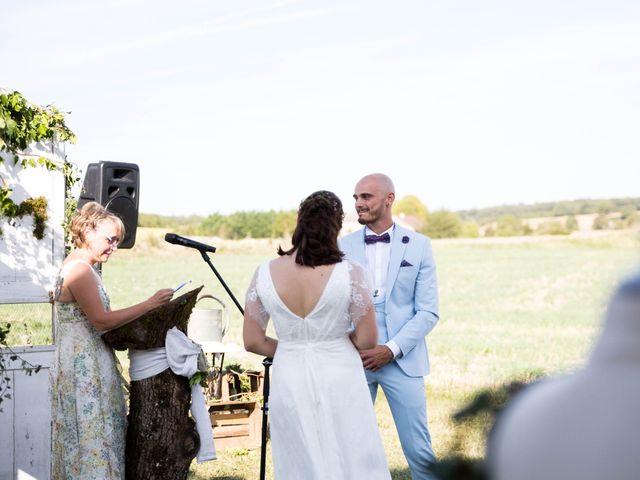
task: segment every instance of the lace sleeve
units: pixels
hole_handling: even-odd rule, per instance
[[[360,264],[353,262],[349,262],[351,300],[349,310],[350,318],[353,325],[357,325],[360,319],[373,308],[371,293],[372,291],[372,283],[368,272]]]
[[[269,319],[269,315],[264,307],[257,290],[257,283],[260,272],[260,267],[257,268],[245,297],[245,307],[244,311],[245,317],[254,321],[261,327],[263,331],[266,331]]]

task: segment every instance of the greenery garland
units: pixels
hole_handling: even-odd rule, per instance
[[[45,141],[75,143],[76,136],[65,124],[65,114],[50,104],[44,107],[31,104],[17,91],[5,93],[0,91],[0,152],[8,152],[13,159],[14,165],[20,164],[23,168],[34,167],[43,167],[50,171],[61,171],[65,179],[65,188],[67,193],[79,179],[79,172],[75,166],[66,161],[60,164],[44,157],[25,153],[31,144]],[[43,239],[47,215],[47,201],[44,197],[29,198],[17,205],[10,197],[12,190],[4,185],[0,185],[0,219],[21,217],[31,214],[34,218],[34,236],[39,239]],[[4,162],[4,158],[0,155],[0,162]],[[0,227],[0,237],[3,231]]]
[[[48,218],[47,210],[48,202],[46,198],[41,196],[33,198],[27,198],[19,204],[14,203],[10,196],[12,189],[2,188],[0,191],[0,207],[3,216],[10,218],[21,218],[26,215],[32,215],[34,220],[33,236],[39,240],[43,240],[44,236],[45,225]],[[0,226],[0,238],[2,235],[2,229]]]

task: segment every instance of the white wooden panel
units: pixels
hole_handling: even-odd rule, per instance
[[[46,480],[50,479],[51,437],[51,417],[49,391],[49,372],[55,350],[55,346],[39,346],[37,347],[23,347],[14,349],[22,358],[34,365],[41,365],[42,369],[37,374],[27,375],[22,369],[20,360],[12,361],[8,359],[10,354],[5,351],[0,351],[7,361],[7,370],[12,382],[12,400],[5,399],[1,404],[3,411],[0,415],[0,480],[9,479],[13,480],[35,478],[39,480]],[[11,456],[5,457],[5,447]]]
[[[14,468],[13,460],[14,456],[14,425],[13,421],[14,417],[13,412],[14,403],[13,399],[4,399],[0,406],[2,410],[0,413],[0,480],[13,480]],[[12,388],[14,383],[14,371],[7,371],[1,373],[10,379]],[[11,391],[13,397],[13,387]]]
[[[18,204],[26,198],[44,196],[48,202],[48,217],[44,238],[40,241],[33,236],[33,220],[30,216],[8,222],[6,218],[1,219],[3,235],[0,241],[0,303],[35,303],[48,301],[48,292],[53,289],[53,283],[64,256],[64,234],[62,226],[64,219],[64,175],[60,172],[52,172],[40,167],[23,168],[19,166],[14,166],[12,158],[4,152],[0,153],[4,160],[0,165],[0,182],[13,190],[11,197],[14,202]],[[65,154],[51,144],[36,144],[30,149],[30,153],[48,158],[62,164]]]

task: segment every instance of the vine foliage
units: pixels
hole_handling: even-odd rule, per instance
[[[0,324],[0,347],[7,352],[7,356],[0,354],[0,412],[2,412],[1,404],[4,399],[11,399],[11,386],[10,382],[11,378],[6,373],[6,357],[11,361],[20,361],[21,367],[24,371],[26,375],[30,376],[35,373],[38,373],[41,369],[41,365],[35,365],[20,357],[11,347],[7,345],[6,340],[11,327],[10,323]]]
[[[24,168],[35,167],[43,167],[50,171],[60,171],[64,174],[66,191],[70,190],[79,180],[79,173],[76,167],[68,162],[59,163],[44,157],[27,153],[31,144],[43,142],[67,142],[74,143],[76,139],[75,135],[67,126],[65,122],[66,113],[62,112],[52,105],[42,106],[31,104],[17,91],[8,92],[0,91],[0,152],[5,152],[13,161],[14,165],[20,165]],[[43,238],[47,215],[47,202],[44,197],[30,198],[17,205],[11,198],[12,190],[3,183],[0,186],[0,221],[4,218],[12,219],[32,215],[34,219],[34,236],[39,239]],[[0,155],[0,162],[4,162],[4,157]],[[0,237],[3,232],[0,227]]]
[[[65,114],[50,104],[44,107],[32,104],[16,91],[7,92],[0,89],[0,154],[0,163],[5,161],[5,157],[24,168],[44,167],[49,171],[60,171],[64,174],[66,194],[79,180],[79,171],[74,165],[66,161],[59,163],[47,158],[29,153],[29,147],[35,143],[46,142],[58,143],[63,142],[75,143],[75,135],[65,124]],[[47,220],[47,199],[43,197],[28,198],[18,204],[11,199],[12,192],[0,177],[0,223],[6,218],[10,221],[30,214],[34,219],[34,227],[33,234],[38,240],[43,239]],[[10,377],[6,373],[6,361],[20,361],[22,367],[27,375],[37,373],[41,367],[30,363],[22,358],[9,347],[7,339],[11,327],[11,323],[2,323],[0,327],[0,347],[7,355],[0,355],[0,406],[4,399],[11,399]],[[0,227],[0,238],[3,231]]]

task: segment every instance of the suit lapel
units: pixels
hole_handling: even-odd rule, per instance
[[[352,259],[359,263],[363,266],[367,267],[367,260],[365,246],[364,238],[365,232],[364,226],[360,231],[357,232],[357,236],[355,238],[354,245],[352,249]]]
[[[387,302],[399,273],[401,261],[403,260],[407,244],[402,242],[402,238],[408,233],[403,228],[396,225],[394,233],[387,277],[387,285],[385,299]]]

